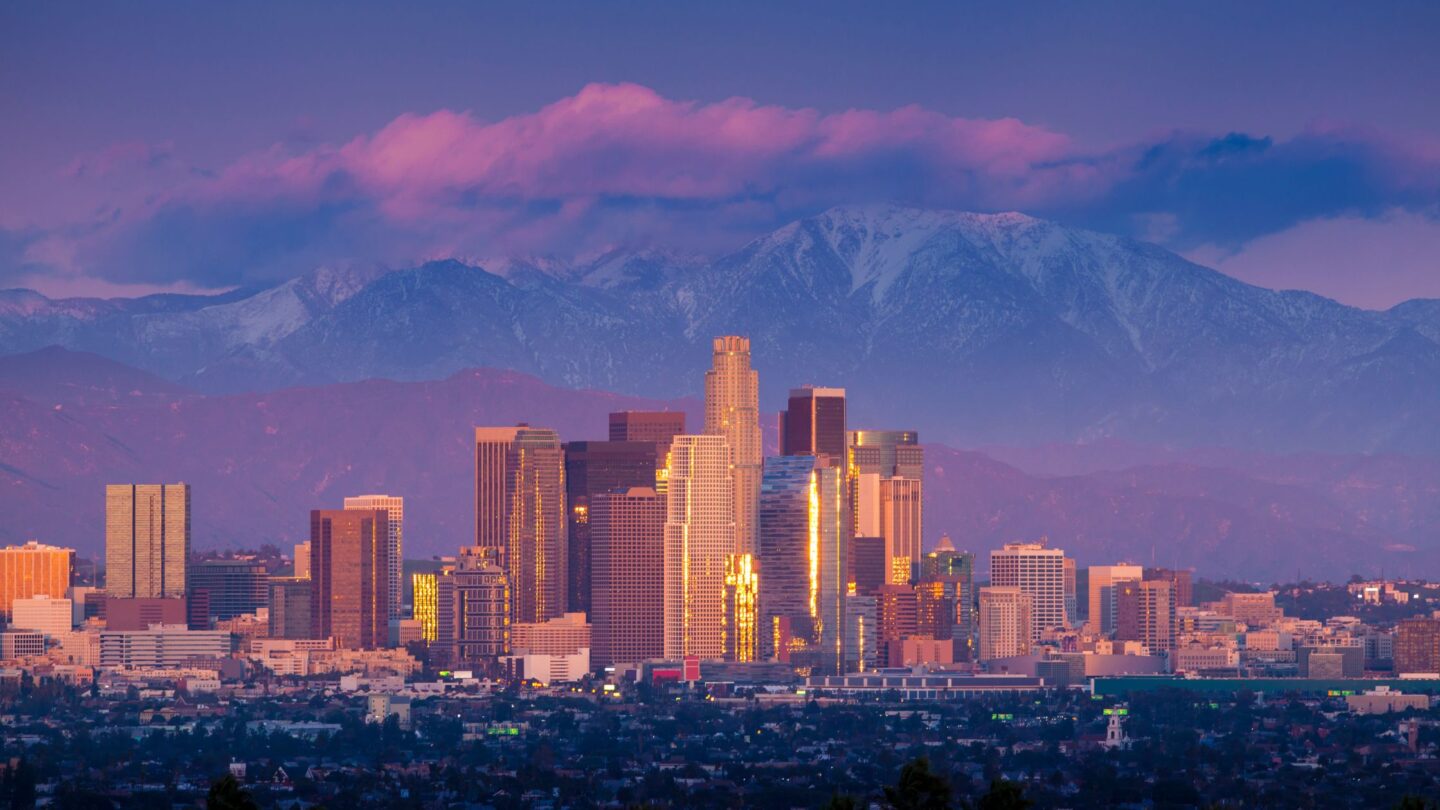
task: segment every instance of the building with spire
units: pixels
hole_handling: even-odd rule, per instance
[[[712,366],[705,376],[705,434],[724,438],[729,449],[731,473],[733,479],[736,553],[755,553],[758,527],[758,503],[763,451],[758,407],[758,375],[751,365],[750,340],[736,335],[714,338]]]

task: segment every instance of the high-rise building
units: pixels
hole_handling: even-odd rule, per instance
[[[0,548],[0,615],[9,620],[15,599],[44,595],[56,599],[65,597],[71,582],[75,550],[45,545],[33,540],[22,545]]]
[[[1087,614],[1089,623],[1101,633],[1114,633],[1115,618],[1113,608],[1114,604],[1113,599],[1106,600],[1106,589],[1122,582],[1135,582],[1143,579],[1143,569],[1137,565],[1123,563],[1114,565],[1093,565],[1088,567],[1088,592],[1086,596],[1088,607]]]
[[[727,660],[738,662],[750,662],[758,660],[759,640],[759,577],[754,557],[749,554],[730,554],[726,564],[725,581],[725,656]]]
[[[1115,639],[1120,640],[1141,641],[1153,656],[1174,649],[1176,631],[1175,609],[1175,595],[1171,582],[1163,580],[1123,581],[1114,586],[1116,622]]]
[[[420,623],[420,638],[427,642],[435,642],[438,638],[438,581],[445,573],[432,571],[412,573],[412,618]]]
[[[1440,619],[1425,617],[1416,617],[1400,621],[1396,627],[1393,656],[1395,671],[1400,674],[1421,673],[1440,673]]]
[[[885,538],[877,536],[857,536],[851,538],[851,552],[850,581],[855,584],[856,592],[860,594],[873,594],[882,586],[889,582],[888,567],[885,550]]]
[[[878,642],[883,646],[901,642],[906,637],[914,635],[918,632],[917,598],[913,586],[906,584],[888,584],[880,588],[876,595],[877,605]],[[884,654],[888,660],[888,652]]]
[[[296,639],[307,639],[311,637],[312,628],[312,581],[308,577],[273,577],[268,580],[269,634],[271,638]]]
[[[186,596],[186,569],[191,545],[191,505],[189,484],[114,484],[106,486],[106,590],[109,595],[120,598],[182,597]]]
[[[523,425],[513,428],[476,428],[477,546],[503,549],[504,565],[509,580],[511,622],[537,623],[560,616],[566,611],[567,559],[564,452],[556,431]]]
[[[1064,590],[1064,598],[1066,621],[1067,626],[1075,626],[1079,614],[1077,592],[1077,584],[1078,580],[1076,559],[1068,557],[1064,557],[1063,562]]]
[[[873,594],[850,594],[846,596],[845,672],[863,672],[873,670],[879,666],[880,651],[877,597]]]
[[[827,674],[837,673],[843,666],[845,617],[844,600],[849,585],[849,515],[845,499],[845,472],[822,456],[779,456],[767,460],[762,481],[760,507],[760,543],[762,655],[777,657],[781,622],[788,622],[793,636],[799,628],[809,629],[807,640],[818,653],[817,664]]]
[[[790,391],[786,410],[780,414],[780,451],[783,456],[825,456],[832,464],[846,463],[846,397],[844,388],[803,387]]]
[[[609,413],[609,440],[613,442],[647,442],[668,448],[675,436],[685,433],[685,413],[677,411],[623,411]]]
[[[656,442],[578,441],[564,444],[566,500],[568,512],[567,543],[567,605],[572,612],[589,612],[591,608],[593,537],[591,522],[592,501],[597,494],[636,487],[654,488],[656,480]]]
[[[1174,590],[1177,607],[1194,607],[1192,571],[1187,569],[1152,568],[1146,567],[1144,571],[1143,580],[1161,580],[1170,582]]]
[[[497,664],[499,657],[509,654],[511,623],[510,590],[501,551],[493,547],[477,547],[463,551],[453,572],[437,580],[437,641],[433,648],[437,659],[455,667],[491,668]]]
[[[725,656],[724,574],[730,555],[737,553],[735,494],[735,479],[731,476],[730,449],[723,435],[677,435],[671,447],[664,540],[664,656],[671,658],[694,656],[713,659]]]
[[[373,649],[387,646],[389,641],[388,607],[389,603],[388,512],[383,509],[341,509],[311,511],[312,581],[311,608],[312,638],[334,638],[337,647],[348,649]]]
[[[620,662],[636,662],[664,656],[664,552],[665,500],[651,488],[637,487],[621,492],[603,492],[595,495],[590,504],[590,527],[592,542],[591,622],[593,639],[592,662],[597,666],[608,666]]]
[[[993,587],[1016,587],[1031,598],[1031,642],[1038,641],[1043,631],[1049,628],[1064,627],[1066,622],[1065,601],[1064,552],[1059,549],[1048,548],[1043,540],[1036,543],[1006,543],[1002,549],[992,550],[990,556],[990,582]]]
[[[398,622],[402,617],[403,585],[404,511],[404,497],[382,494],[371,494],[344,498],[344,509],[386,509],[389,521],[389,531],[384,552],[388,561],[389,580],[388,585],[389,602],[387,608],[387,622]]]
[[[309,579],[311,566],[311,542],[307,540],[301,543],[295,544],[293,550],[293,577]]]
[[[859,430],[846,433],[854,532],[855,536],[879,536],[885,538],[887,579],[892,583],[910,582],[923,555],[923,451],[915,431],[887,431]]]
[[[712,368],[706,373],[704,434],[724,437],[729,454],[734,489],[732,496],[735,527],[735,552],[754,554],[757,549],[758,505],[762,460],[762,449],[758,402],[758,375],[751,365],[750,342],[748,338],[732,336],[714,338]]]
[[[956,642],[955,655],[957,660],[970,660],[973,642],[975,593],[974,588],[974,554],[956,551],[948,535],[942,537],[935,549],[923,558],[920,567],[920,584],[938,582],[946,584],[946,592],[953,601],[954,611],[952,637]]]
[[[1032,645],[1032,612],[1033,600],[1030,594],[1017,587],[1005,586],[979,588],[978,654],[981,660],[1028,655]]]
[[[268,574],[263,563],[257,560],[225,559],[210,559],[191,562],[187,573],[190,602],[204,601],[207,606],[206,619],[227,620],[240,615],[252,613],[269,602]]]

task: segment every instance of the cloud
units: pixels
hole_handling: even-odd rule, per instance
[[[1231,253],[1207,244],[1191,253],[1189,258],[1256,285],[1281,289],[1304,289],[1369,309],[1384,309],[1412,297],[1440,298],[1440,211],[1412,212],[1396,209],[1373,219],[1351,216],[1307,220],[1287,229],[1252,240]]]
[[[914,106],[885,111],[855,109],[830,113],[734,98],[708,103],[671,99],[636,84],[597,84],[529,113],[490,122],[468,111],[407,112],[377,130],[340,143],[286,142],[210,168],[186,165],[173,148],[127,144],[76,160],[69,175],[79,214],[48,228],[37,222],[9,239],[27,241],[23,266],[0,267],[0,278],[53,271],[125,284],[190,284],[206,288],[279,280],[324,262],[352,259],[402,263],[435,256],[582,252],[623,244],[659,243],[698,251],[722,251],[781,223],[838,204],[885,201],[986,211],[1015,210],[1163,242],[1176,249],[1238,256],[1242,246],[1310,221],[1340,217],[1373,218],[1440,204],[1440,145],[1324,124],[1286,141],[1240,134],[1164,133],[1108,150],[1085,150],[1063,134],[1012,119],[966,119]]]

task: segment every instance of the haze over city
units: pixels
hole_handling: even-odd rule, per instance
[[[65,3],[0,9],[0,802],[14,807],[1289,807],[1433,807],[1440,737],[1440,338],[1440,9],[1429,3],[1107,4],[557,3]]]

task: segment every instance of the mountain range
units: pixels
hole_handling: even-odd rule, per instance
[[[881,206],[836,209],[790,224],[718,259],[700,259],[651,251],[616,251],[582,263],[509,259],[483,262],[439,261],[397,270],[365,266],[325,268],[266,290],[236,290],[221,296],[154,296],[132,300],[49,299],[27,290],[0,291],[0,355],[57,345],[102,355],[200,393],[231,394],[377,379],[408,381],[441,380],[470,367],[509,369],[565,389],[597,389],[665,400],[698,394],[714,334],[749,334],[762,381],[762,405],[777,409],[787,388],[805,383],[847,387],[853,424],[920,429],[925,439],[954,446],[1029,445],[1117,440],[1142,445],[1243,448],[1271,452],[1440,454],[1440,301],[1418,299],[1382,312],[1355,309],[1307,292],[1263,290],[1194,264],[1154,245],[1067,227],[1017,214],[984,215]]]
[[[196,548],[255,547],[267,541],[283,545],[306,539],[310,508],[336,508],[346,495],[383,491],[407,496],[407,556],[450,554],[469,541],[473,517],[472,426],[528,421],[555,427],[566,440],[604,438],[608,411],[630,408],[682,410],[697,425],[700,407],[696,399],[650,400],[595,391],[562,389],[513,371],[469,368],[437,382],[366,380],[255,393],[203,394],[99,356],[53,347],[0,360],[0,543],[19,542],[32,537],[97,555],[102,547],[103,484],[118,481],[186,481],[193,486],[193,523]],[[1105,443],[1037,448],[989,447],[982,454],[931,443],[926,446],[926,535],[929,542],[948,532],[958,547],[983,552],[1007,541],[1045,536],[1085,564],[1126,560],[1197,568],[1202,575],[1285,581],[1296,575],[1343,578],[1352,573],[1423,571],[1440,561],[1440,459],[1397,455],[1265,455],[1245,452],[1160,449]]]

